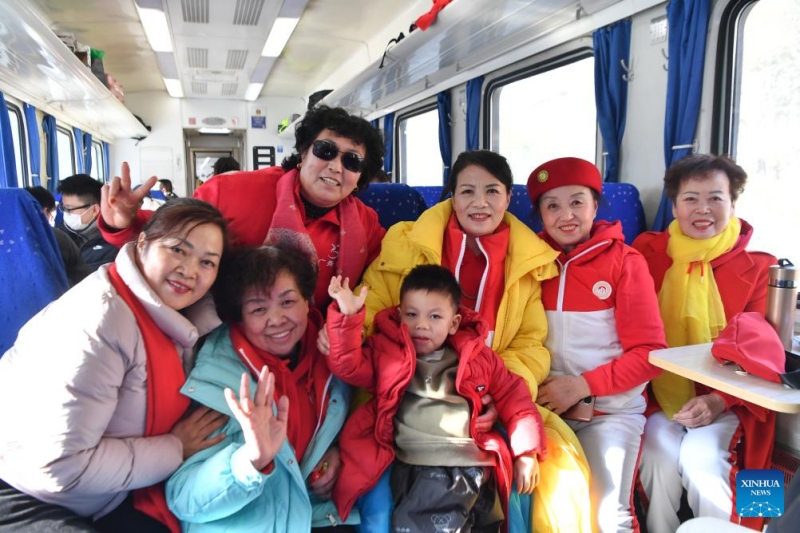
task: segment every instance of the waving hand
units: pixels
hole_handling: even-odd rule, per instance
[[[278,402],[277,417],[273,415],[272,402],[274,391],[275,377],[265,365],[260,372],[254,399],[250,399],[250,379],[246,372],[242,374],[239,398],[237,398],[233,390],[226,388],[224,392],[228,406],[239,423],[242,429],[248,456],[256,469],[263,470],[273,459],[277,454],[286,436],[289,406],[289,399],[283,395]]]

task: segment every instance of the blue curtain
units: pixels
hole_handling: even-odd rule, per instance
[[[109,145],[105,140],[102,144],[103,152],[104,177],[104,181],[107,183],[110,182],[110,170]]]
[[[383,127],[385,147],[384,166],[384,170],[391,178],[392,176],[393,146],[394,120],[394,113],[389,113],[383,117]]]
[[[379,123],[378,119],[374,119],[370,121],[370,123],[374,128],[378,128],[379,124]]]
[[[83,155],[84,163],[84,172],[87,174],[91,174],[92,166],[92,145],[93,139],[91,134],[84,132],[83,135],[84,157]]]
[[[0,187],[18,187],[15,152],[9,116],[4,94],[0,91]]]
[[[36,112],[35,107],[29,104],[23,104],[27,128],[28,145],[30,157],[30,173],[33,186],[41,186],[40,176],[41,160],[39,130],[36,118]]]
[[[84,167],[85,159],[85,151],[83,133],[79,128],[74,127],[73,130],[76,154],[77,154],[77,164],[76,171],[80,174],[85,173],[85,165]]]
[[[440,151],[443,163],[443,173],[442,184],[446,185],[449,175],[452,158],[451,127],[450,117],[451,109],[451,99],[449,91],[445,90],[437,94],[437,105],[439,121],[439,141]]]
[[[630,66],[630,52],[631,24],[630,20],[623,20],[595,31],[593,35],[593,45],[595,56],[595,96],[598,121],[606,153],[604,182],[619,182],[619,158],[621,145],[626,123],[626,115],[628,83],[622,76],[627,74],[622,65]]]
[[[710,12],[710,0],[671,0],[667,6],[668,30],[668,71],[664,142],[665,164],[667,168],[673,163],[691,154],[693,141],[699,114],[708,24]],[[659,231],[665,230],[673,219],[671,203],[663,192],[652,230]]]
[[[48,190],[55,195],[57,193],[57,189],[59,182],[59,170],[56,121],[54,117],[46,113],[43,119],[42,126],[47,142],[46,165],[46,171],[48,178]]]
[[[480,76],[468,81],[466,87],[466,150],[476,150],[480,147],[479,136],[480,125],[479,121],[481,102],[481,91],[484,77]]]

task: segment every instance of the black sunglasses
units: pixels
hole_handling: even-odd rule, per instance
[[[315,140],[312,144],[312,152],[314,156],[326,161],[330,161],[337,157],[340,152],[342,153],[341,161],[343,167],[347,170],[353,172],[360,173],[364,170],[365,159],[356,153],[352,152],[341,152],[333,142],[325,140]]]

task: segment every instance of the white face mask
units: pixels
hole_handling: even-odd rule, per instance
[[[86,224],[81,222],[82,215],[63,213],[63,221],[66,226],[74,231],[79,232],[84,230],[91,224],[92,220]]]

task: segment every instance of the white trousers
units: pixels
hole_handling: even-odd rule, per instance
[[[686,489],[688,502],[695,517],[715,517],[729,521],[732,510],[732,490],[730,454],[731,442],[740,424],[738,417],[732,411],[726,411],[707,426],[689,429],[676,422],[670,421],[660,410],[647,420],[644,436],[640,469],[640,479],[649,500],[647,526],[649,533],[674,533],[680,525],[677,514],[680,506],[682,491]]]
[[[575,432],[585,452],[591,471],[590,489],[593,515],[597,517],[600,531],[604,533],[633,532],[632,492],[645,422],[645,417],[640,414],[610,414],[595,417],[589,422],[566,421]]]

